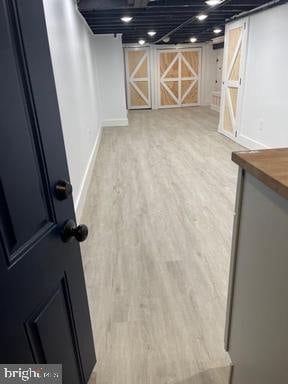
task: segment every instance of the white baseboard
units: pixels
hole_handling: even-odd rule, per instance
[[[86,200],[88,189],[91,181],[92,173],[97,155],[102,135],[102,127],[101,127],[94,145],[92,152],[90,156],[84,176],[81,183],[79,195],[75,201],[75,207],[77,222],[79,223],[81,220]]]
[[[115,127],[119,126],[123,127],[124,126],[128,126],[128,118],[124,118],[126,119],[108,119],[103,121],[102,123],[102,127]]]
[[[210,107],[213,111],[220,112],[220,106],[215,105],[211,104]]]
[[[269,147],[253,139],[252,139],[247,136],[243,135],[240,134],[237,138],[236,141],[241,145],[251,150],[265,149],[269,149]]]

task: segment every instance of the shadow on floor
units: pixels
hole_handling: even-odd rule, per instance
[[[96,374],[97,373],[93,372],[88,383],[89,384],[96,384]]]
[[[227,367],[220,367],[207,370],[208,371],[201,372],[194,376],[183,381],[172,383],[175,384],[230,384],[231,368],[230,366],[225,366]],[[92,373],[91,377],[88,384],[96,384],[96,373]]]
[[[201,372],[194,376],[183,381],[175,383],[176,384],[230,384],[231,368],[230,366],[226,366],[224,367],[219,367],[211,369]]]

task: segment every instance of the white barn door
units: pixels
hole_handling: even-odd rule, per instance
[[[157,51],[158,73],[158,108],[167,108],[199,105],[200,97],[200,85],[201,63],[201,49],[197,48],[193,48],[189,49],[171,49],[159,50]]]
[[[222,91],[220,117],[219,131],[227,136],[231,138],[237,137],[237,132],[239,120],[239,111],[241,99],[241,89],[243,81],[243,77],[246,49],[247,25],[247,20],[245,19],[227,25],[225,32],[224,63],[222,87]]]
[[[149,48],[126,48],[125,51],[126,80],[126,90],[128,109],[147,109],[151,108],[151,104],[150,65],[150,52]]]

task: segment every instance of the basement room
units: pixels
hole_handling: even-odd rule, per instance
[[[287,280],[288,260],[288,96],[287,45],[288,1],[277,0],[0,0],[0,81],[1,85],[0,150],[0,282],[1,286],[0,383],[31,381],[73,384],[288,384]]]

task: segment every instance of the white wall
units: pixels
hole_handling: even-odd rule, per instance
[[[97,68],[99,75],[100,90],[101,96],[102,122],[102,126],[123,126],[128,125],[125,90],[124,59],[123,55],[122,40],[121,36],[114,37],[113,35],[103,36],[98,36],[96,35],[93,43],[96,50],[97,60]]]
[[[222,48],[220,49],[215,49],[214,51],[213,80],[213,91],[216,91],[221,92],[222,82],[223,62],[224,53],[224,49]]]
[[[213,50],[213,89],[212,94],[211,109],[215,111],[220,112],[221,100],[222,77],[223,63],[223,58],[224,50],[222,47],[221,49],[217,49]]]
[[[84,20],[78,11],[73,0],[44,0],[44,8],[50,46],[60,112],[70,176],[73,187],[74,202],[77,211],[81,210],[80,205],[85,201],[85,179],[87,175],[89,163],[93,161],[93,151],[100,135],[101,121],[101,113],[98,90],[98,77],[95,62],[96,58],[93,49],[93,36]]]
[[[201,92],[200,105],[211,106],[213,88],[215,79],[215,52],[212,44],[203,44],[202,47],[202,67]]]
[[[288,3],[263,12],[250,16],[248,37],[246,71],[244,78],[244,87],[243,102],[241,114],[241,121],[239,131],[239,140],[248,147],[252,149],[270,147],[288,147],[288,141],[288,53],[287,31],[288,23]]]

